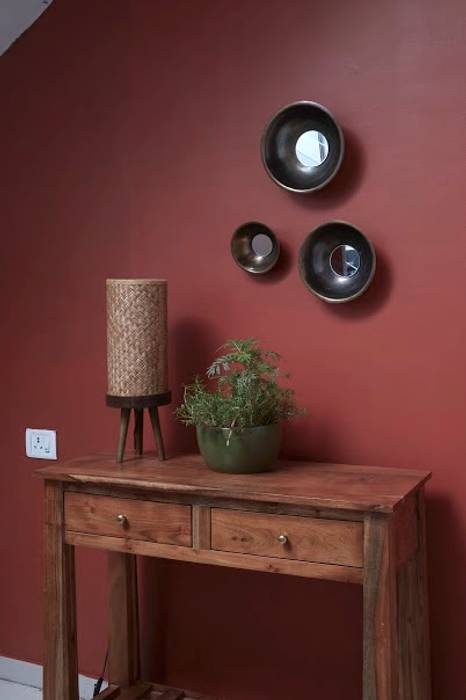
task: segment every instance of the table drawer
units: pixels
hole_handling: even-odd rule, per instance
[[[349,566],[363,567],[363,522],[335,520],[296,516],[273,515],[260,513],[220,509],[212,509],[211,522],[211,535],[212,549],[254,555]]]
[[[132,499],[68,492],[65,496],[65,528],[71,531],[139,540],[190,547],[192,546],[192,521],[191,506],[179,505]]]

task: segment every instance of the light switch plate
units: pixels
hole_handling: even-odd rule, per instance
[[[39,459],[56,460],[57,458],[56,435],[56,431],[47,429],[35,429],[27,428],[25,436],[26,451],[26,455],[31,458]]]

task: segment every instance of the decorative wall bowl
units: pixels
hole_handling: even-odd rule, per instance
[[[278,185],[292,192],[307,193],[321,189],[335,176],[342,162],[344,151],[344,139],[342,131],[332,114],[320,104],[309,101],[297,101],[283,108],[275,114],[265,129],[261,144],[261,155],[264,166],[268,174]]]
[[[355,227],[348,223],[340,221],[333,221],[320,226],[308,235],[300,249],[299,260],[299,269],[302,280],[308,289],[322,300],[331,303],[341,303],[351,301],[364,293],[374,277],[376,265],[376,255],[371,242]]]
[[[250,273],[257,274],[262,274],[271,270],[278,260],[280,253],[280,247],[279,242],[274,233],[266,226],[259,222],[247,222],[239,227],[234,233],[231,242],[231,249],[232,255],[236,263],[243,269]]]

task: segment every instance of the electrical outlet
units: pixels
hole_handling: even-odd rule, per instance
[[[40,459],[57,460],[56,437],[56,430],[40,429],[35,429],[27,428],[25,437],[26,451],[26,455],[31,458]]]

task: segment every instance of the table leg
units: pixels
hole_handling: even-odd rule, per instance
[[[78,674],[77,653],[74,548],[64,543],[64,512],[62,483],[46,481],[45,486],[44,564],[44,596],[45,630],[44,687],[44,700],[78,700]]]
[[[379,514],[372,514],[365,517],[364,526],[364,635],[363,700],[399,700],[398,687],[398,643],[396,570],[395,547],[392,518]]]
[[[398,618],[399,640],[399,671],[400,699],[405,700],[432,700],[430,660],[429,616],[428,604],[424,493],[422,489],[416,496],[416,520],[417,548],[414,554],[400,569],[398,575]]]
[[[413,508],[405,507],[405,515],[386,516],[375,514],[366,516],[364,527],[364,651],[363,700],[432,700],[431,683],[428,600],[427,579],[424,492],[422,488],[412,499]],[[406,553],[406,542],[409,548]]]
[[[109,682],[124,688],[134,684],[139,678],[139,637],[136,556],[118,552],[109,552],[108,556],[109,586],[109,641],[108,672]]]

